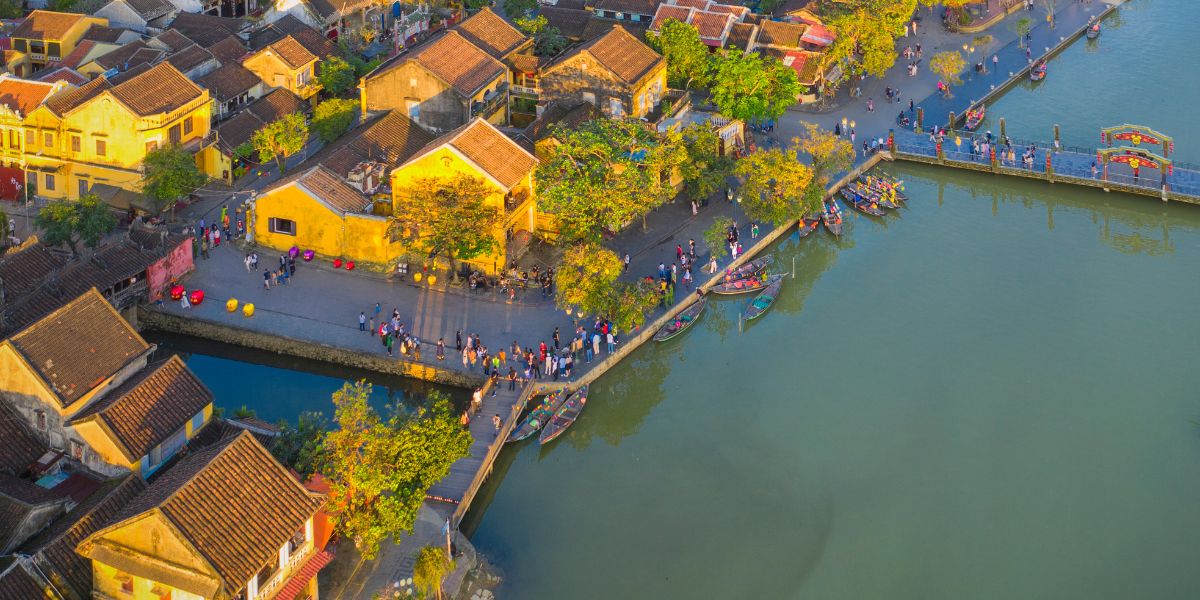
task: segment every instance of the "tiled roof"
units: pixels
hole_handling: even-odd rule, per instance
[[[46,591],[44,582],[34,576],[26,565],[26,561],[18,558],[14,560],[5,567],[0,567],[0,600],[55,600],[55,597]]]
[[[93,388],[147,350],[149,346],[100,294],[93,289],[11,337],[9,341],[56,394],[61,406],[69,406]]]
[[[704,11],[696,11],[692,17],[691,23],[697,30],[702,39],[723,41],[734,22],[736,22],[736,17],[730,14]]]
[[[551,102],[533,122],[525,128],[524,133],[525,137],[536,142],[550,134],[554,126],[558,125],[570,129],[578,128],[583,123],[603,115],[595,106],[587,102],[582,102],[570,107],[559,102]]]
[[[26,420],[5,402],[0,402],[0,440],[4,440],[0,445],[0,471],[15,475],[21,474],[49,449],[38,441],[30,429]]]
[[[802,37],[806,29],[806,25],[767,20],[760,23],[757,44],[761,46],[774,46],[784,48],[798,48]]]
[[[15,299],[34,290],[46,280],[49,276],[67,263],[67,258],[50,250],[42,243],[33,243],[26,247],[8,254],[0,259],[0,279],[3,283],[6,299]]]
[[[22,38],[48,40],[62,40],[69,30],[77,24],[85,16],[80,14],[56,12],[43,10],[33,10],[25,19],[8,37],[15,38]]]
[[[13,110],[17,111],[22,115],[26,115],[35,108],[48,96],[55,86],[50,83],[19,79],[9,76],[0,76],[0,103]]]
[[[117,69],[123,71],[143,62],[152,62],[156,61],[166,54],[163,50],[152,48],[142,40],[137,40],[98,57],[92,61],[105,69]],[[140,53],[142,54],[135,58]]]
[[[547,70],[552,70],[558,65],[584,52],[588,53],[599,63],[625,82],[631,84],[636,82],[664,63],[664,58],[619,25],[614,25],[602,36],[580,45],[572,52],[555,61]]]
[[[145,72],[128,79],[111,89],[111,94],[140,116],[146,116],[173,111],[203,96],[205,92],[168,63],[159,63]]]
[[[319,572],[323,568],[332,560],[333,556],[329,551],[323,550],[314,554],[279,591],[273,600],[293,600]]]
[[[244,44],[235,36],[230,35],[206,49],[223,65],[238,63],[247,54],[247,50]]]
[[[186,366],[176,354],[167,360],[148,366],[73,418],[71,424],[93,421],[100,421],[129,461],[133,462],[148,454],[153,448],[184,427],[188,421],[213,401],[212,394]]]
[[[670,4],[663,4],[658,7],[649,30],[656,32],[660,30],[665,22],[670,18],[683,23],[689,23],[693,11],[690,7],[686,6]]]
[[[339,175],[319,165],[305,172],[295,179],[294,183],[335,210],[345,213],[362,213],[369,202],[360,191],[352,187]]]
[[[28,535],[24,528],[36,509],[49,507],[56,504],[61,508],[68,502],[68,498],[40,486],[29,480],[6,474],[0,473],[0,551],[8,551],[25,541]],[[39,517],[35,517],[29,525],[44,526],[52,516],[43,513]]]
[[[278,88],[268,93],[251,104],[247,108],[264,123],[269,123],[289,114],[305,110],[305,104],[292,92],[284,88]]]
[[[121,28],[117,28],[93,24],[84,35],[82,39],[106,43],[119,43],[122,37],[131,30]]]
[[[141,17],[147,21],[155,19],[176,10],[173,4],[165,0],[125,0],[126,3],[138,13]]]
[[[20,553],[29,556],[34,556],[43,571],[54,570],[80,599],[90,597],[92,586],[92,566],[89,560],[76,553],[75,549],[79,542],[104,525],[121,509],[138,494],[145,489],[145,482],[137,475],[128,475],[123,478],[108,481],[67,513],[21,547]]]
[[[414,51],[410,58],[447,83],[463,96],[471,97],[485,86],[506,72],[505,66],[493,57],[472,44],[459,34],[453,30],[420,47]]]
[[[189,71],[209,61],[215,60],[213,55],[203,48],[196,44],[192,44],[186,48],[171,55],[166,60],[182,73]]]
[[[278,57],[291,69],[298,69],[316,60],[317,56],[310,52],[293,37],[288,35],[268,46],[265,50],[270,52]]]
[[[231,593],[238,590],[269,561],[278,556],[278,548],[295,534],[323,504],[322,498],[305,490],[248,431],[191,454],[169,469],[133,500],[114,518],[113,525],[156,509],[163,515],[215,570]],[[80,545],[81,553],[88,555],[90,540]]]
[[[37,76],[37,80],[52,83],[60,81],[64,81],[73,85],[80,86],[86,84],[89,80],[87,77],[70,68],[61,67],[56,69],[40,72]]]
[[[783,0],[774,10],[774,15],[785,15],[807,9],[813,0]]]
[[[601,10],[629,14],[637,14],[649,16],[654,14],[661,0],[597,0],[594,5],[596,9]]]
[[[76,68],[83,64],[85,58],[89,56],[96,47],[100,44],[101,50],[108,47],[110,52],[118,48],[114,45],[108,44],[101,45],[101,43],[91,40],[81,40],[71,52],[61,59],[59,64],[65,67],[72,68]]]
[[[328,151],[318,155],[317,161],[335,173],[344,177],[360,162],[371,161],[382,162],[393,168],[403,163],[433,140],[433,136],[398,111],[389,111],[385,115],[346,134]]]
[[[744,51],[748,49],[757,32],[757,25],[746,23],[735,23],[732,27],[729,34],[726,39],[727,46],[735,47]]]
[[[217,126],[218,138],[218,145],[223,152],[230,155],[240,146],[251,139],[254,133],[266,123],[248,109],[239,112]]]
[[[338,52],[337,45],[318,31],[307,25],[295,16],[289,14],[253,33],[250,38],[251,49],[257,51],[280,39],[286,35],[290,35],[312,53],[322,59],[326,58]]]
[[[561,3],[557,6],[541,6],[538,13],[545,17],[549,25],[557,28],[564,37],[571,39],[581,39],[588,23],[592,18],[592,13],[586,10],[561,7]]]
[[[13,500],[29,505],[39,505],[61,500],[63,496],[38,485],[32,481],[11,475],[0,473],[0,495],[5,496]]]
[[[582,38],[585,42],[596,39],[608,34],[615,27],[619,27],[623,29],[640,41],[645,40],[649,23],[649,21],[635,23],[627,21],[616,23],[610,20],[595,18],[591,18],[585,28]]]
[[[220,41],[229,35],[237,34],[242,27],[242,23],[240,20],[196,13],[186,12],[180,12],[171,24],[170,29],[176,30],[203,47],[208,47]]]
[[[257,75],[237,63],[229,63],[198,79],[197,83],[209,90],[212,97],[219,102],[224,102],[239,96],[261,82]]]
[[[549,61],[544,58],[532,55],[520,54],[515,54],[506,58],[504,62],[510,69],[516,72],[531,74],[536,74],[541,66]]]
[[[408,162],[411,162],[443,146],[450,146],[459,152],[506,188],[510,189],[516,185],[537,166],[537,159],[513,140],[503,134],[483,118],[476,119],[440,137],[429,144]]]
[[[516,50],[529,39],[510,23],[498,15],[489,8],[485,7],[477,13],[466,19],[453,29],[460,34],[470,42],[495,58],[502,59]]]
[[[193,41],[179,31],[174,29],[169,29],[152,38],[153,40],[166,47],[173,52],[181,50],[194,43]]]

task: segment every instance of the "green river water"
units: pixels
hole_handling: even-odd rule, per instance
[[[776,262],[798,269],[769,315],[738,332],[737,313],[746,299],[717,300],[694,329],[674,341],[641,349],[595,384],[587,410],[571,431],[546,449],[530,443],[507,450],[466,525],[472,540],[506,577],[499,596],[527,600],[645,598],[967,599],[1192,599],[1200,597],[1200,410],[1192,361],[1200,352],[1196,304],[1200,296],[1200,208],[1075,188],[896,164],[888,169],[906,179],[912,207],[881,221],[854,217],[840,242],[823,233],[779,245]],[[1200,77],[1179,67],[1194,50],[1197,4],[1188,0],[1135,0],[1096,45],[1080,41],[1051,65],[1052,76],[1042,88],[1018,88],[997,103],[993,114],[1009,114],[1011,135],[1047,139],[1055,121],[1069,130],[1068,143],[1094,145],[1100,126],[1138,121],[1176,134],[1179,158],[1200,157],[1200,121],[1190,111]],[[1140,92],[1118,89],[1130,80],[1145,87]]]

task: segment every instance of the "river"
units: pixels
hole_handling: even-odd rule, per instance
[[[594,385],[588,409],[571,431],[546,448],[527,443],[507,450],[465,526],[474,543],[505,575],[501,598],[604,600],[616,598],[995,599],[1200,598],[1200,407],[1189,357],[1200,355],[1195,302],[1200,296],[1200,209],[1116,194],[916,166],[887,167],[906,180],[912,207],[884,220],[852,218],[841,241],[822,234],[780,243],[776,264],[797,269],[772,311],[740,332],[736,316],[746,299],[717,300],[691,332],[665,344],[644,347]],[[1100,126],[1133,121],[1175,133],[1179,157],[1200,157],[1200,119],[1189,117],[1200,77],[1182,66],[1194,50],[1195,3],[1188,0],[1136,0],[1093,47],[1082,41],[1051,64],[1051,76],[1043,86],[1018,88],[996,103],[993,115],[1009,114],[1011,135],[1047,139],[1052,122],[1062,123],[1069,144],[1095,145]]]

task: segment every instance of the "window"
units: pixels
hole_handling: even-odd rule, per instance
[[[408,114],[409,118],[414,121],[418,121],[419,119],[420,111],[419,102],[414,100],[408,100],[406,102]]]
[[[158,140],[150,140],[145,143],[145,148],[147,153],[154,151],[158,148]]]
[[[18,132],[15,130],[9,130],[8,135],[9,147],[15,149],[19,149],[20,143]]]
[[[592,92],[583,92],[582,97],[583,101],[593,105],[593,107],[596,103],[596,95]]]
[[[99,138],[96,142],[96,155],[102,157],[106,156],[106,141]]]
[[[187,117],[182,121],[183,131],[183,135],[191,134],[193,130],[193,120],[191,117]]]
[[[416,88],[417,86],[417,79],[415,78],[410,78],[409,81],[410,88]]]
[[[25,39],[15,39],[13,41],[14,49],[22,53],[27,52],[27,43]]]
[[[84,449],[83,444],[72,438],[69,443],[70,447],[70,453],[72,458],[79,461],[82,461],[84,456]]]
[[[25,132],[25,142],[27,146],[31,146],[35,145],[36,141],[35,132],[28,128]]]
[[[40,410],[36,412],[36,426],[39,431],[46,431],[48,427],[46,413]]]
[[[52,174],[45,174],[45,184],[44,186],[47,191],[55,191],[55,176]]]
[[[54,145],[54,134],[46,131],[43,135],[43,143],[46,148],[52,148]]]
[[[71,148],[72,152],[77,153],[81,152],[81,137],[77,135],[71,135]]]
[[[61,46],[59,42],[50,42],[47,44],[48,50],[47,54],[50,57],[58,58],[61,57]]]
[[[179,124],[177,124],[168,129],[168,136],[171,144],[176,144],[180,143],[181,139],[181,128]]]
[[[302,526],[292,537],[289,541],[289,555],[293,554],[304,546],[306,539],[306,528]]]
[[[205,418],[204,411],[202,410],[194,416],[191,421],[192,427],[192,431],[193,435],[198,432],[205,422]]]
[[[269,219],[269,232],[295,236],[296,234],[296,223],[292,220],[273,217]]]
[[[90,187],[88,180],[82,178],[78,180],[78,194],[81,198],[89,193]]]

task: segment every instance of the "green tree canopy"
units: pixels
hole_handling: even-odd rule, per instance
[[[321,445],[321,472],[330,484],[328,503],[335,529],[347,539],[353,540],[365,560],[373,559],[384,539],[412,532],[416,517],[429,488],[447,474],[452,463],[468,454],[472,435],[460,425],[444,394],[432,392],[425,406],[410,416],[395,412],[384,418],[368,405],[371,386],[361,380],[355,384],[347,383],[333,395],[336,428],[325,435]]]
[[[741,204],[747,215],[755,221],[772,223],[782,227],[791,220],[820,211],[821,206],[807,203],[805,192],[812,180],[812,171],[799,161],[795,149],[774,148],[755,152],[740,160],[734,172],[743,180]]]
[[[623,263],[616,253],[594,242],[581,242],[569,246],[566,250],[556,275],[556,305],[563,310],[609,318],[621,331],[629,331],[643,324],[647,313],[657,305],[659,298],[657,291],[638,282],[624,282],[618,280],[623,270]]]
[[[703,231],[703,238],[710,251],[711,255],[718,259],[724,258],[728,253],[728,248],[726,243],[728,231],[735,223],[731,217],[725,216],[719,216]]]
[[[339,138],[349,129],[355,118],[358,101],[351,99],[342,99],[334,98],[322,101],[316,106],[311,127],[318,137],[327,144]]]
[[[875,77],[882,77],[894,64],[897,58],[896,38],[902,36],[915,9],[917,0],[842,0],[823,4],[829,27],[837,33],[837,38],[825,53],[825,60],[833,62],[845,61],[854,69]]]
[[[793,144],[799,151],[809,155],[812,162],[813,180],[823,189],[829,182],[832,176],[847,169],[853,164],[855,157],[855,149],[850,141],[818,126],[811,123],[802,123],[803,130],[801,136],[793,140]]]
[[[207,181],[207,177],[197,168],[194,155],[177,146],[168,146],[153,150],[146,154],[143,162],[144,172],[142,193],[151,200],[158,211],[168,210],[180,199],[188,195]]]
[[[430,177],[417,179],[409,186],[397,191],[398,201],[392,219],[391,228],[394,234],[404,237],[416,248],[434,254],[444,255],[449,259],[453,273],[456,259],[469,260],[498,251],[500,243],[497,238],[501,224],[502,212],[488,201],[494,190],[481,179],[464,174],[449,178]]]
[[[21,18],[26,14],[22,2],[15,0],[0,0],[0,18],[5,19],[16,19]]]
[[[650,46],[665,57],[667,64],[668,83],[673,87],[688,89],[693,84],[704,87],[709,83],[712,61],[708,47],[702,42],[696,27],[673,19],[667,19],[662,25],[657,35],[650,35],[647,39]]]
[[[961,52],[956,51],[944,51],[935,55],[930,59],[929,68],[947,83],[956,85],[962,83],[960,73],[967,67],[966,62]],[[949,93],[948,87],[946,92]]]
[[[287,158],[303,149],[308,137],[308,127],[303,114],[297,112],[282,117],[266,125],[254,133],[251,139],[251,144],[258,154],[261,161],[276,161],[281,174],[285,172]]]
[[[1025,35],[1029,33],[1033,26],[1033,20],[1028,17],[1023,16],[1012,23],[1011,27],[1018,37],[1019,47],[1024,48]]]
[[[446,577],[450,575],[456,567],[455,562],[447,555],[447,549],[431,546],[426,546],[421,549],[413,567],[413,584],[425,599],[433,596],[438,600],[443,598],[442,584]]]
[[[799,83],[795,72],[775,58],[765,57],[756,53],[746,54],[739,52],[721,51],[716,57],[710,92],[713,100],[722,114],[728,117],[751,121],[779,118],[804,90],[803,86]]]
[[[678,132],[666,134],[676,150],[669,155],[676,161],[675,167],[683,179],[686,195],[697,200],[706,198],[725,185],[726,177],[731,174],[733,167],[733,160],[727,156],[720,155],[720,138],[710,126],[693,123]]]
[[[117,221],[109,206],[102,202],[95,194],[88,194],[75,201],[54,201],[42,208],[35,218],[35,224],[42,232],[41,240],[49,246],[67,245],[75,256],[79,256],[78,245],[81,242],[94,250],[102,238],[116,227]]]
[[[341,96],[354,87],[357,80],[355,66],[351,64],[345,59],[339,56],[333,55],[321,62],[319,66],[318,81],[326,92],[334,96]]]
[[[274,438],[270,449],[273,455],[284,464],[294,469],[305,479],[320,469],[321,452],[321,444],[330,427],[328,420],[321,412],[307,411],[299,414],[295,425],[285,421],[280,424],[280,434]]]
[[[565,50],[569,43],[557,27],[551,26],[545,16],[539,15],[533,17],[523,17],[515,19],[515,25],[523,32],[534,39],[534,55],[544,57],[553,57]]]
[[[526,16],[533,12],[533,10],[537,8],[538,4],[537,0],[504,0],[503,5],[505,14],[512,18],[517,18]]]
[[[548,212],[556,215],[562,233],[569,240],[587,239],[596,240],[605,232],[615,232],[659,206],[675,193],[665,173],[678,149],[656,131],[636,121],[599,118],[588,122],[575,129],[555,129],[555,143],[549,155],[537,168],[539,203]]]

